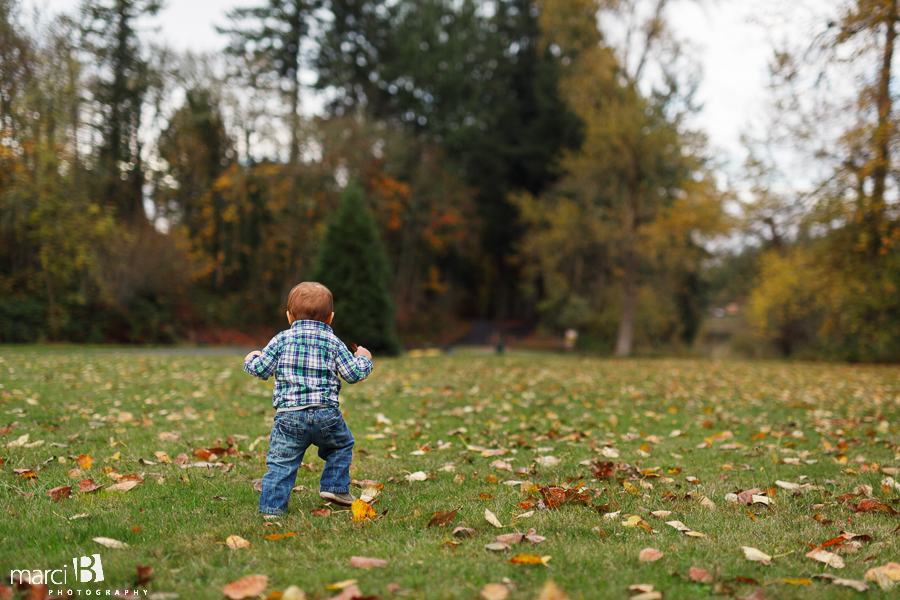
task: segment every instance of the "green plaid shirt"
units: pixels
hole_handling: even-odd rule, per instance
[[[373,369],[373,362],[364,356],[355,357],[334,334],[330,326],[318,321],[308,320],[298,320],[293,323],[290,329],[281,332],[273,338],[258,356],[253,356],[244,363],[244,370],[264,381],[274,375],[276,379],[273,397],[273,407],[277,410],[297,409],[312,406],[339,406],[339,393],[342,385],[340,377],[352,384],[366,379]]]

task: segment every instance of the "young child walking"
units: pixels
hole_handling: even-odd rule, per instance
[[[276,376],[272,406],[276,409],[266,462],[269,471],[263,477],[259,508],[260,513],[276,515],[286,511],[298,469],[309,445],[318,447],[318,455],[325,463],[320,482],[320,495],[323,499],[348,507],[356,498],[349,493],[349,470],[354,439],[339,409],[340,376],[350,384],[365,380],[373,369],[371,352],[360,346],[354,355],[334,334],[330,326],[334,317],[332,293],[324,286],[314,282],[304,282],[294,287],[289,294],[286,313],[290,328],[276,335],[262,351],[251,352],[245,359],[243,370],[263,380]]]

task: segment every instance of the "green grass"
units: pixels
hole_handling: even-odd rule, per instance
[[[369,382],[344,387],[342,407],[357,441],[352,477],[386,483],[374,507],[388,514],[373,523],[353,524],[345,511],[317,518],[320,460],[310,451],[306,458],[318,471],[300,470],[289,511],[277,525],[265,526],[256,511],[258,496],[251,482],[265,474],[266,441],[250,444],[271,431],[271,386],[241,372],[242,357],[156,351],[0,346],[0,427],[13,426],[0,440],[0,567],[8,580],[9,569],[51,569],[71,565],[72,557],[100,553],[106,578],[103,584],[69,585],[73,588],[125,589],[134,580],[137,564],[154,568],[148,593],[177,593],[182,598],[222,598],[221,587],[245,575],[262,574],[270,578],[266,594],[297,584],[310,598],[336,595],[325,585],[356,578],[363,593],[389,599],[388,585],[395,582],[413,598],[475,598],[486,583],[511,582],[511,599],[535,598],[545,580],[552,579],[572,598],[627,598],[629,584],[650,583],[668,599],[751,594],[757,586],[734,578],[755,578],[771,598],[852,598],[860,593],[816,579],[808,586],[781,582],[825,572],[860,580],[867,569],[900,558],[899,518],[880,513],[858,514],[837,498],[865,483],[888,506],[899,494],[881,489],[882,468],[899,466],[900,369],[893,367],[657,360],[618,361],[550,354],[482,355],[472,352],[450,357],[379,359]],[[539,485],[559,484],[576,477],[595,494],[594,505],[614,503],[621,514],[611,521],[586,506],[565,506],[513,522],[527,496],[503,481],[528,479]],[[170,457],[223,443],[232,435],[241,455],[225,457],[232,471],[143,463],[162,450]],[[635,495],[616,480],[595,480],[584,461],[598,459],[662,469],[662,477],[645,479],[653,487]],[[843,532],[871,535],[874,541],[843,557],[847,567],[838,571],[803,556],[810,548]],[[774,487],[776,480],[822,485],[797,497],[779,488],[773,506],[740,506],[724,500],[729,491]],[[122,474],[142,473],[145,481],[128,492],[75,493],[82,476],[110,486],[107,466]],[[498,534],[533,529],[548,539],[501,554],[483,549]],[[494,460],[465,445],[510,449],[501,459],[536,472],[524,476],[490,467]],[[709,538],[689,538],[645,512],[663,510]],[[462,508],[449,528],[426,528],[433,511]],[[351,555],[387,559],[388,567],[367,571],[348,566]],[[474,527],[478,534],[456,546],[444,545],[454,524]],[[740,546],[752,546],[776,557],[768,567],[745,560]],[[507,564],[519,552],[551,556],[548,566]],[[715,573],[714,585],[691,582],[686,575],[692,566]],[[81,453],[93,457],[92,467],[74,479],[67,475]],[[641,515],[658,533],[621,525],[626,515]],[[45,491],[74,483],[72,496],[54,503]],[[648,546],[665,553],[659,561],[641,564],[637,554]],[[107,549],[91,540],[99,536],[127,542],[126,549]],[[250,541],[249,549],[231,550],[223,543],[232,534]],[[532,460],[544,454],[561,459],[553,468],[536,466]],[[12,469],[40,467],[37,478],[18,478]],[[727,430],[734,436],[697,449],[705,439]],[[7,447],[25,433],[38,447]],[[405,476],[420,470],[436,478],[408,483]],[[605,442],[621,453],[615,460],[599,456]],[[487,508],[505,525],[497,530],[482,517]],[[871,583],[868,598],[895,597]],[[264,536],[287,531],[298,535],[271,541]],[[717,504],[714,512],[699,505],[701,495]],[[160,432],[178,433],[177,442],[159,439]],[[834,522],[825,526],[812,518],[817,513]],[[844,451],[824,452],[844,441]]]

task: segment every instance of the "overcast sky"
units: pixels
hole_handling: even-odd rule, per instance
[[[704,108],[698,117],[698,125],[706,131],[717,157],[730,163],[730,171],[739,166],[743,159],[739,137],[753,122],[759,122],[760,111],[764,110],[767,61],[772,53],[770,40],[771,30],[758,23],[760,19],[772,23],[773,14],[761,14],[761,7],[773,5],[766,1],[744,2],[737,0],[719,0],[710,2],[681,1],[670,4],[670,19],[677,34],[694,46],[703,69],[703,79],[697,95]],[[224,45],[226,39],[215,31],[215,26],[227,24],[225,16],[232,7],[261,4],[260,0],[166,0],[164,10],[152,22],[159,27],[158,36],[171,47],[201,52],[219,51]],[[22,0],[23,8],[40,7],[51,12],[72,11],[80,4],[79,0]],[[833,0],[818,0],[829,4]]]

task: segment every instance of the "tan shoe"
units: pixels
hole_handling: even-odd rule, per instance
[[[321,491],[319,494],[321,498],[342,506],[351,506],[356,499],[351,493],[338,493],[325,491]]]

